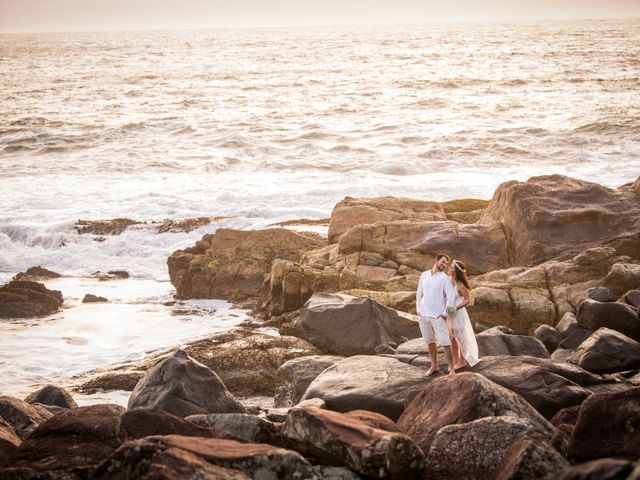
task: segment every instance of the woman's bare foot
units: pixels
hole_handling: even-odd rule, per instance
[[[454,368],[448,368],[448,374],[451,375],[455,375],[456,373],[456,369],[454,365]]]
[[[427,377],[431,376],[439,372],[439,368],[436,366],[434,366],[432,365],[426,374]]]
[[[458,370],[467,366],[467,365],[466,361],[463,362],[454,364],[454,369],[457,370]]]

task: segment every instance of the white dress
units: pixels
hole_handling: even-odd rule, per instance
[[[479,355],[477,342],[475,336],[467,310],[464,307],[457,310],[452,319],[452,331],[460,347],[460,352],[462,356],[466,361],[469,366],[475,366],[479,361]],[[459,304],[461,299],[456,288],[456,298],[455,305]]]

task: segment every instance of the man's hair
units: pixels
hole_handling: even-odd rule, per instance
[[[436,255],[436,262],[440,260],[440,259],[444,257],[450,262],[451,260],[449,256],[446,254],[440,253]]]

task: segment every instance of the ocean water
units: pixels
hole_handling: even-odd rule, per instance
[[[49,319],[0,323],[0,393],[20,394],[51,379],[123,360],[228,326],[228,304],[217,314],[174,315],[165,304],[172,292],[166,267],[166,256],[219,227],[261,228],[286,219],[328,217],[334,204],[346,196],[390,195],[439,200],[467,197],[490,198],[500,182],[556,172],[614,187],[637,179],[640,170],[640,20],[278,29],[0,35],[0,283],[36,264],[66,275],[58,284],[71,305]],[[149,225],[138,226],[98,243],[93,235],[77,235],[75,221],[125,217],[144,222],[201,216],[229,217],[191,232],[158,233]],[[104,326],[110,317],[126,314],[133,321],[118,324],[118,335],[143,335],[145,324],[156,338],[148,343],[124,340],[103,328],[99,341],[66,342],[62,326],[80,317]],[[85,291],[99,292],[103,287],[86,279],[92,272],[125,269],[132,279],[113,283],[110,293],[116,302],[88,308],[77,300]],[[100,353],[118,342],[129,346],[120,352]],[[34,362],[48,367],[32,375]],[[29,362],[15,353],[27,348]]]

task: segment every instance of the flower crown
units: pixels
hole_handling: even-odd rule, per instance
[[[452,264],[456,269],[466,273],[466,269],[462,267],[460,263],[456,260],[453,260]]]

